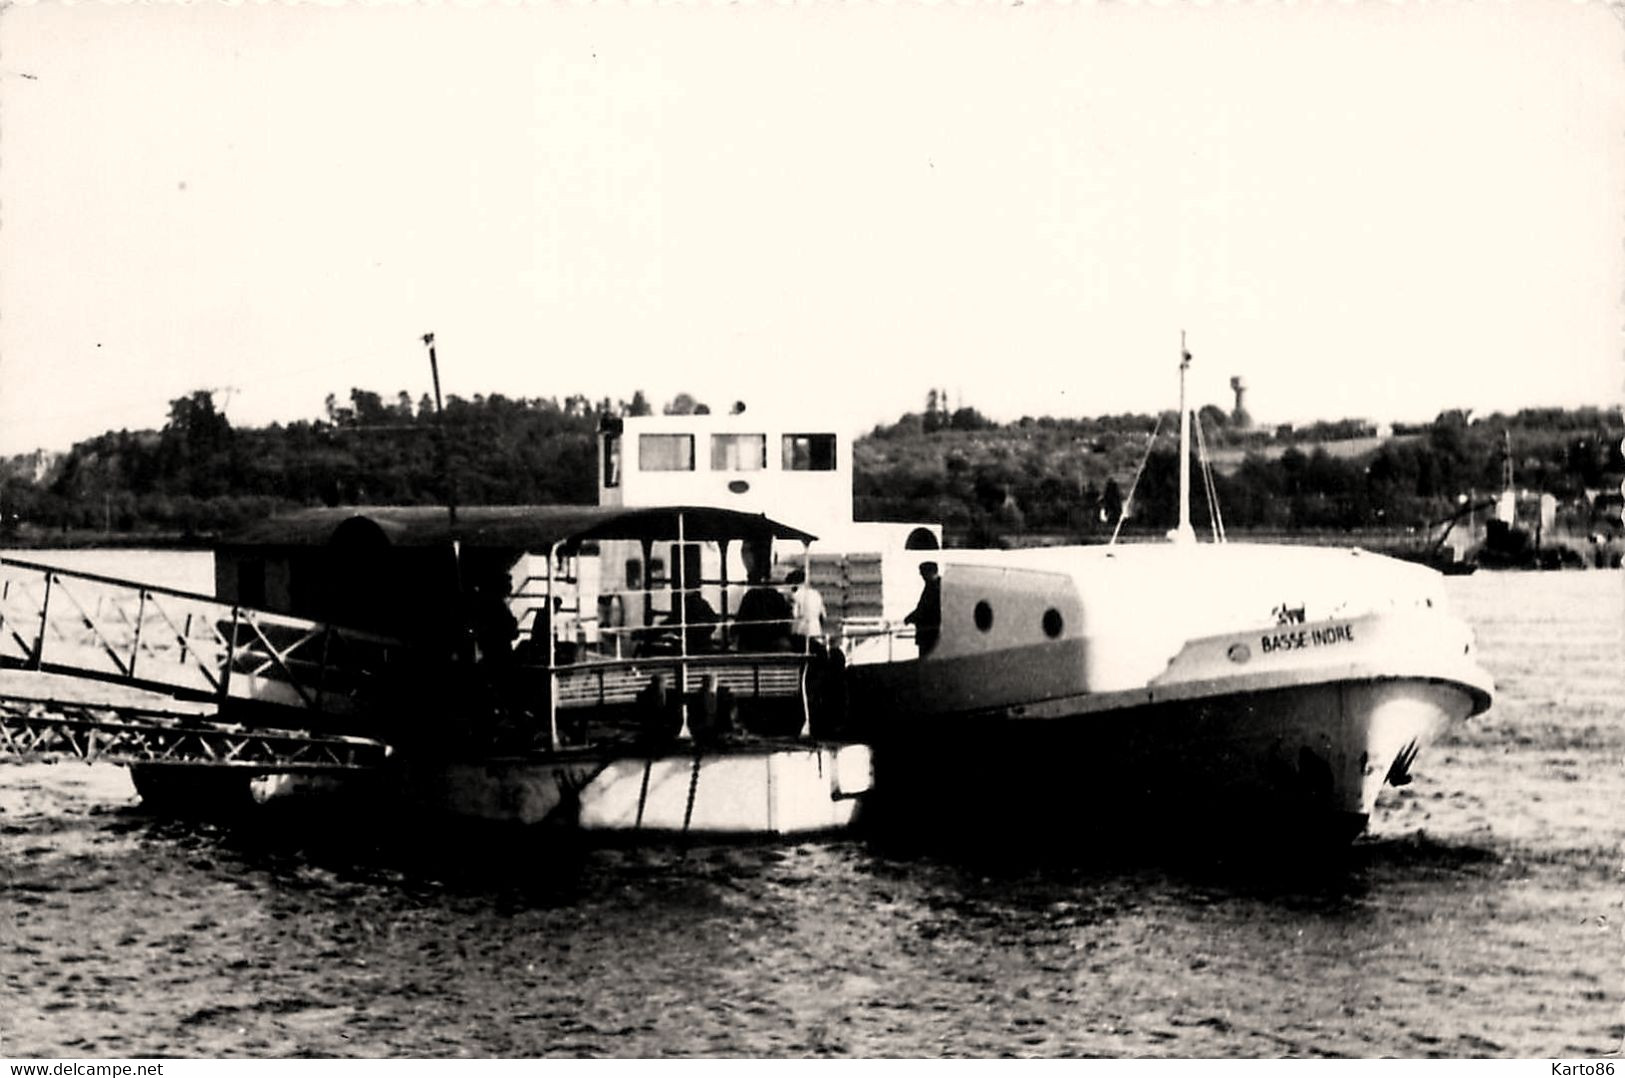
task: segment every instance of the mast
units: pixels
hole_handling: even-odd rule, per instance
[[[1190,521],[1190,414],[1186,407],[1186,377],[1192,358],[1185,346],[1185,331],[1181,330],[1180,390],[1179,395],[1180,420],[1179,463],[1179,523],[1170,537],[1176,543],[1195,542],[1194,531]]]
[[[1497,501],[1495,513],[1496,518],[1509,525],[1516,524],[1516,507],[1517,497],[1514,487],[1514,471],[1509,429],[1503,429],[1502,467],[1502,490]]]
[[[434,333],[423,334],[421,339],[428,349],[435,397],[438,469],[447,505],[449,524],[455,527],[457,520],[455,483],[451,475],[442,402]]]

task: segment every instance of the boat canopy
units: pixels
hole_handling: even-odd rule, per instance
[[[810,543],[817,537],[759,514],[702,506],[667,506],[630,509],[603,506],[535,505],[459,507],[455,526],[443,506],[344,507],[303,510],[268,520],[228,539],[224,545],[232,548],[357,546],[368,547],[440,547],[455,542],[475,548],[543,551],[559,543],[566,552],[586,542],[605,540],[664,541],[680,537],[693,542],[782,539]]]

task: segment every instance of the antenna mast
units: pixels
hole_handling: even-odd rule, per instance
[[[428,349],[435,397],[438,464],[447,504],[449,524],[455,527],[457,520],[455,483],[451,475],[443,412],[434,333],[423,334],[421,339]]]
[[[1192,358],[1186,347],[1185,331],[1181,330],[1180,390],[1179,395],[1180,421],[1179,463],[1179,521],[1177,527],[1170,537],[1176,543],[1194,542],[1195,536],[1190,520],[1190,414],[1186,407],[1186,377]]]

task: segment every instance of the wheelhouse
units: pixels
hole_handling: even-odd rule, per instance
[[[598,497],[600,505],[625,508],[688,505],[764,513],[774,519],[792,520],[817,532],[820,542],[808,575],[829,604],[832,620],[864,632],[887,620],[899,620],[914,604],[917,565],[941,547],[941,526],[934,524],[854,520],[852,439],[840,423],[748,410],[740,403],[727,413],[606,417],[598,430]],[[677,565],[670,549],[651,549],[651,561],[633,544],[606,545],[601,564],[631,588],[644,576],[669,577]],[[803,554],[794,544],[775,544],[771,558],[780,561]],[[717,575],[718,566],[706,564],[706,575]],[[747,567],[734,565],[735,575]]]

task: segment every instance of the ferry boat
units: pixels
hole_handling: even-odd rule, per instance
[[[770,421],[737,408],[728,414],[607,419],[600,429],[598,506],[353,507],[300,511],[254,527],[216,548],[216,594],[200,595],[10,559],[0,562],[0,756],[102,759],[128,764],[144,802],[169,811],[212,814],[257,802],[344,802],[423,809],[434,815],[586,830],[727,835],[798,835],[850,827],[873,778],[869,748],[846,727],[840,649],[829,647],[829,632],[854,625],[880,626],[910,598],[883,583],[913,572],[907,558],[939,546],[940,527],[857,523],[851,519],[851,461],[844,432]],[[783,616],[810,581],[829,602],[829,617],[812,626]],[[779,522],[812,518],[846,553],[816,553],[812,533]]]
[[[1196,541],[1190,521],[1190,416],[1183,406],[1188,354],[1181,360],[1180,521],[1166,543],[996,551],[945,550],[935,555],[937,598],[941,621],[911,642],[895,630],[852,651],[849,694],[876,752],[876,784],[889,814],[1004,840],[1027,829],[1145,830],[1247,839],[1289,833],[1348,839],[1366,830],[1383,784],[1407,784],[1419,753],[1450,725],[1488,709],[1494,683],[1477,661],[1471,630],[1448,611],[1441,576],[1429,568],[1358,550]]]
[[[1494,686],[1476,660],[1470,630],[1446,611],[1441,578],[1431,570],[1364,552],[1242,544],[1169,544],[995,552],[944,551],[941,558],[941,635],[926,654],[849,666],[850,696],[876,752],[876,781],[891,809],[940,819],[961,816],[988,822],[1013,813],[1030,823],[1133,822],[1154,829],[1236,825],[1355,836],[1366,829],[1383,783],[1406,784],[1418,753],[1451,724],[1488,709]]]
[[[166,757],[181,736],[141,726],[137,786],[155,803],[241,790],[241,774],[284,774],[265,760],[294,758],[302,768],[259,785],[312,783],[309,749],[330,760],[387,751],[384,775],[415,802],[468,818],[560,823],[589,830],[796,834],[850,827],[861,799],[884,819],[1001,837],[1032,826],[1229,824],[1351,837],[1367,827],[1383,783],[1406,784],[1418,754],[1448,726],[1489,708],[1494,684],[1477,662],[1470,630],[1448,612],[1439,573],[1360,550],[1197,542],[1189,518],[1190,415],[1183,405],[1187,353],[1181,358],[1180,523],[1167,543],[997,551],[942,550],[939,525],[854,521],[849,443],[840,431],[748,413],[608,418],[598,433],[598,507],[427,508],[318,509],[267,524],[217,552],[217,596],[159,603],[161,589],[125,587],[120,595],[75,595],[63,573],[5,564],[3,596],[39,604],[0,611],[0,625],[34,627],[0,637],[0,664],[133,681],[220,707],[201,769]],[[0,732],[17,744],[68,743],[80,733],[0,709]],[[801,587],[819,591],[827,616],[812,628],[775,616]],[[239,732],[285,733],[292,713],[311,734],[295,753],[261,737],[250,754]],[[59,658],[87,610],[114,609],[71,660]],[[926,564],[937,575],[935,603],[919,604]],[[105,744],[125,720],[87,720]],[[181,715],[185,736],[197,741],[200,720]],[[186,669],[165,682],[160,659]],[[922,627],[921,606],[940,611]]]
[[[458,510],[455,524],[443,508],[315,509],[270,523],[217,551],[218,593],[233,601],[308,614],[412,641],[426,661],[394,673],[369,712],[399,757],[393,770],[408,803],[457,818],[561,825],[572,830],[729,835],[790,835],[842,829],[850,824],[871,777],[867,746],[839,739],[838,718],[830,713],[828,655],[790,632],[789,605],[755,567],[774,543],[788,544],[805,561],[815,536],[762,515],[707,505],[478,507]],[[636,551],[636,564],[624,584],[611,574],[611,553]]]
[[[216,549],[216,595],[207,596],[7,559],[0,572],[0,755],[108,760],[128,764],[138,792],[150,807],[192,815],[234,814],[277,805],[442,821],[498,822],[585,831],[727,836],[799,835],[848,828],[872,779],[868,748],[840,734],[829,654],[793,632],[788,603],[758,571],[775,542],[806,557],[815,536],[759,514],[706,506],[582,506],[342,508],[305,510],[256,527]],[[600,568],[605,551],[627,547],[639,554],[635,577],[623,587]]]
[[[1449,612],[1441,574],[1429,568],[1362,550],[1197,541],[1190,519],[1191,417],[1183,402],[1190,356],[1180,349],[1180,521],[1167,542],[1004,551],[941,549],[937,526],[853,522],[849,457],[838,435],[762,422],[749,414],[644,417],[612,422],[600,435],[600,502],[652,502],[669,490],[708,504],[770,508],[807,522],[824,536],[813,574],[831,605],[830,647],[843,658],[848,730],[875,749],[875,813],[908,829],[983,830],[994,843],[1035,824],[1134,823],[1133,831],[1299,833],[1316,840],[1349,838],[1367,829],[1381,787],[1407,784],[1418,755],[1447,727],[1490,707],[1494,683],[1477,661],[1471,629]],[[920,566],[936,567],[940,620],[923,655],[917,625],[907,624],[923,590]]]

